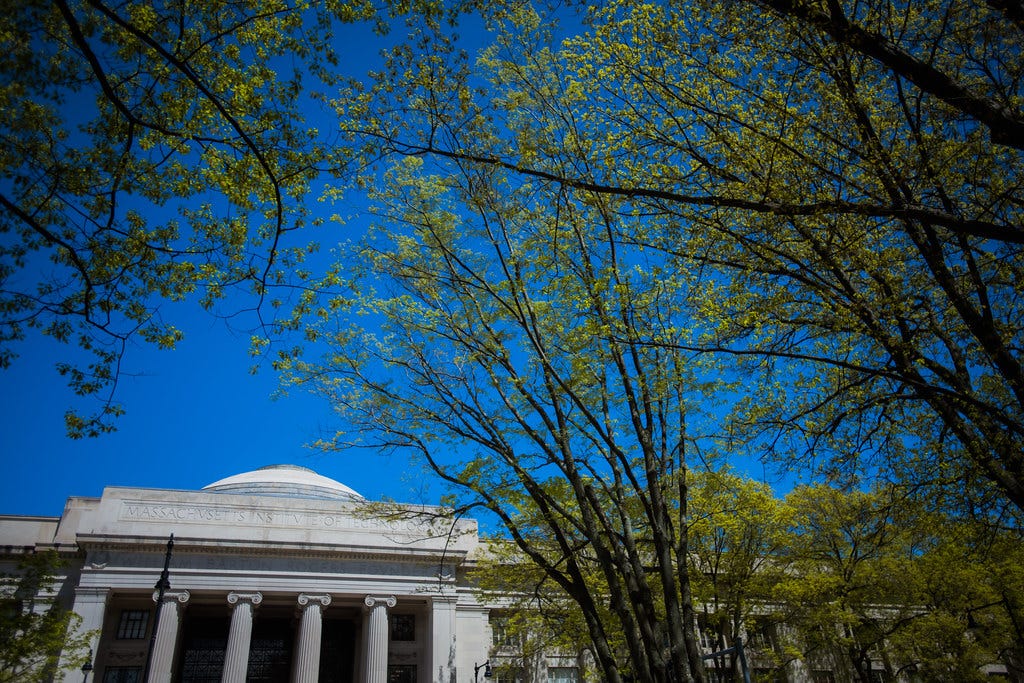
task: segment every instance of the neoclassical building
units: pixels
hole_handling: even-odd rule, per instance
[[[57,680],[132,683],[143,681],[149,656],[149,681],[192,683],[204,682],[472,683],[487,657],[490,640],[486,608],[478,603],[464,576],[479,543],[475,521],[451,521],[440,508],[405,506],[388,512],[370,504],[349,487],[300,466],[276,465],[222,479],[197,491],[107,487],[101,497],[70,497],[60,518],[0,516],[0,548],[8,565],[21,553],[52,548],[71,561],[53,595],[82,617],[81,629],[94,632],[92,672],[65,666]],[[156,591],[173,533],[167,583]]]
[[[509,604],[483,605],[468,576],[485,551],[474,520],[452,520],[441,508],[425,506],[385,506],[368,502],[347,486],[302,467],[277,465],[228,477],[196,491],[107,487],[101,497],[70,497],[60,518],[0,515],[0,572],[11,575],[21,556],[54,549],[67,562],[51,589],[42,591],[36,609],[55,601],[78,614],[92,647],[89,667],[62,659],[53,677],[57,681],[92,683],[482,683],[494,665],[494,683],[581,683],[590,664],[583,654],[543,650],[526,657],[504,630]],[[778,627],[745,634],[753,680],[808,683],[853,681],[852,672],[840,659],[793,660],[779,670],[766,655],[777,650]],[[913,681],[911,673],[892,674],[881,659],[871,664],[879,681]],[[706,654],[717,647],[712,633],[698,620],[698,632]],[[989,665],[984,673],[1007,676],[1006,666]],[[718,680],[719,659],[708,661],[711,679]]]

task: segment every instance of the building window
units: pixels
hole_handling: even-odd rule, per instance
[[[758,619],[754,623],[747,635],[747,640],[746,644],[752,649],[768,652],[773,650],[773,641],[774,627],[771,621],[764,619]]]
[[[813,683],[835,683],[835,678],[833,672],[828,670],[815,670],[811,672],[811,679]]]
[[[191,683],[207,682],[212,683],[218,683],[222,677],[226,646],[226,637],[209,637],[201,635],[205,630],[201,626],[207,626],[200,620],[195,632],[199,632],[186,635],[180,662],[180,681]]]
[[[491,615],[489,619],[492,633],[492,645],[497,648],[514,648],[520,646],[520,639],[511,627],[509,618],[506,616],[501,616]]]
[[[387,670],[388,678],[388,683],[416,683],[417,679],[417,667],[414,665],[389,665]]]
[[[390,637],[392,641],[415,641],[415,616],[407,614],[396,614],[391,616],[390,621]]]
[[[711,623],[708,615],[700,612],[697,616],[697,629],[700,645],[705,651],[711,652],[715,652],[720,649],[717,631]]]
[[[103,679],[103,683],[142,683],[143,667],[138,667],[114,666],[105,668]]]
[[[121,610],[120,619],[117,632],[117,639],[144,639],[146,635],[149,616],[149,610]]]
[[[290,639],[263,635],[259,637],[254,637],[251,642],[246,677],[246,681],[270,681],[287,680],[290,654]]]
[[[577,667],[548,667],[547,671],[548,677],[548,683],[579,683],[579,673]]]
[[[23,604],[20,599],[8,598],[2,598],[0,601],[0,619],[13,623],[23,610]]]
[[[493,668],[493,674],[492,683],[520,683],[523,679],[521,670],[516,666],[509,664],[499,664]]]

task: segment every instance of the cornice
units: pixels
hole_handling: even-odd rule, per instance
[[[25,555],[43,551],[47,551],[52,550],[57,552],[61,557],[66,559],[75,558],[85,558],[85,550],[76,544],[58,543],[38,543],[34,545],[0,545],[0,559],[7,558],[19,558]]]

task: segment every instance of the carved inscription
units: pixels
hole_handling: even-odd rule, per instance
[[[216,524],[338,529],[395,533],[423,533],[427,527],[414,520],[398,520],[375,518],[361,518],[337,514],[279,509],[265,509],[162,503],[157,504],[124,501],[118,518],[122,520],[165,522],[171,521]]]
[[[385,559],[365,559],[298,557],[279,557],[239,555],[213,555],[184,553],[174,555],[173,566],[174,570],[186,570],[281,573],[317,573],[338,576],[367,575],[376,576],[387,575],[415,577],[431,581],[432,586],[437,584],[434,575],[438,566],[433,562],[420,563],[401,562]],[[100,559],[111,567],[124,568],[152,568],[154,564],[154,554],[136,552],[93,552],[89,557]]]

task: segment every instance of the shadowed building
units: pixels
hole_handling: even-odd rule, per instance
[[[80,614],[84,631],[94,630],[94,680],[115,683],[142,682],[148,652],[152,649],[149,680],[192,682],[288,681],[346,683],[470,683],[475,664],[488,658],[487,610],[477,603],[464,578],[465,563],[478,544],[476,522],[467,519],[454,523],[438,508],[408,505],[386,509],[371,505],[349,487],[299,466],[277,465],[223,479],[197,491],[107,487],[100,498],[70,497],[61,518],[0,516],[0,544],[10,567],[20,553],[53,548],[70,561],[51,597]],[[168,536],[174,537],[168,586],[160,597],[154,588],[164,566]],[[73,669],[61,672],[66,681],[81,681],[83,672]]]

